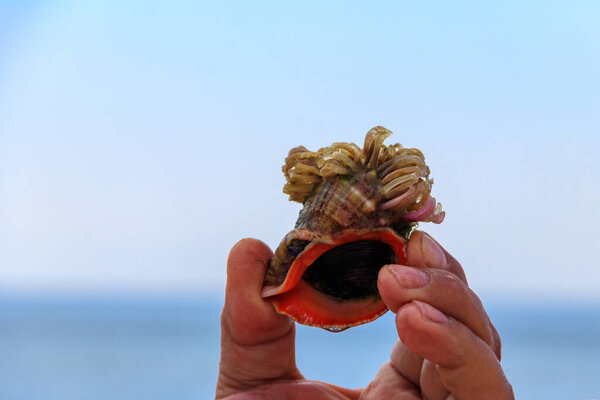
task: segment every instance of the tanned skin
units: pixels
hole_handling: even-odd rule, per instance
[[[387,307],[396,314],[396,328],[399,339],[391,350],[390,360],[384,363],[369,385],[362,389],[349,389],[323,382],[307,380],[297,368],[295,360],[295,323],[287,317],[276,313],[269,302],[261,297],[261,289],[266,267],[272,255],[271,250],[263,243],[254,239],[245,239],[237,243],[230,252],[227,268],[227,284],[225,302],[221,318],[221,360],[215,399],[240,400],[352,399],[357,400],[385,399],[404,400],[426,399],[431,400],[514,400],[513,391],[503,372],[500,363],[501,346],[499,337],[478,297],[468,286],[465,274],[460,263],[427,234],[415,231],[407,244],[407,265],[389,265],[381,269],[378,276],[378,289]]]

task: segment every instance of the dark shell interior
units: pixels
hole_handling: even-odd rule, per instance
[[[395,263],[395,254],[391,247],[382,242],[371,240],[360,240],[338,246],[324,253],[304,272],[303,279],[318,291],[340,300],[359,299],[378,296],[377,283],[377,277],[380,269],[385,265]]]

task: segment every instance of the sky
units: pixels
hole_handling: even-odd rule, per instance
[[[223,295],[227,252],[241,237],[258,237],[273,248],[293,226],[301,205],[289,202],[281,191],[284,181],[280,168],[289,149],[301,144],[313,150],[338,141],[363,142],[366,131],[381,124],[395,133],[387,140],[423,150],[435,181],[432,194],[444,205],[448,217],[440,226],[420,225],[462,262],[472,288],[483,298],[600,301],[600,234],[600,12],[600,4],[594,1],[386,2],[109,2],[11,1],[0,4],[0,291],[31,293],[114,293]]]

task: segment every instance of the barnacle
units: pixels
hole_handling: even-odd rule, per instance
[[[322,181],[337,175],[348,175],[357,171],[369,169],[375,170],[383,186],[382,191],[384,201],[381,206],[386,210],[415,210],[427,202],[429,198],[433,182],[429,177],[430,170],[425,163],[425,158],[420,150],[412,148],[403,148],[400,144],[384,145],[384,140],[392,134],[388,129],[379,126],[370,130],[366,136],[364,146],[362,150],[354,143],[337,142],[328,147],[322,148],[316,152],[309,151],[303,146],[296,147],[289,152],[282,169],[287,180],[283,190],[288,195],[290,200],[304,203],[314,190]]]

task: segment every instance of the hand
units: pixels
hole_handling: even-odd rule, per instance
[[[265,269],[272,254],[268,247],[258,240],[246,239],[235,245],[229,256],[225,303],[221,319],[221,361],[216,393],[216,399],[240,400],[295,399],[462,399],[514,399],[511,387],[503,373],[500,364],[500,339],[477,296],[468,288],[463,270],[458,262],[426,234],[416,231],[407,244],[407,266],[394,265],[383,267],[378,276],[379,291],[388,308],[396,314],[396,325],[400,339],[392,350],[391,360],[383,365],[371,383],[364,389],[348,389],[321,382],[306,380],[295,366],[295,328],[292,320],[275,312],[271,304],[260,296]]]

